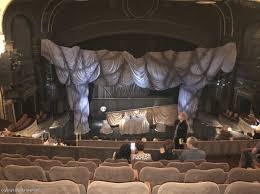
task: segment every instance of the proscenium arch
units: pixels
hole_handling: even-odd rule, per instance
[[[131,33],[134,34],[147,34],[156,35],[183,40],[202,47],[216,46],[218,40],[213,38],[211,34],[188,26],[175,23],[170,21],[164,20],[158,20],[140,19],[136,20],[126,19],[118,19],[114,20],[102,20],[90,23],[83,25],[77,26],[66,31],[60,32],[54,32],[55,36],[51,38],[56,42],[67,46],[71,46],[84,41],[104,36],[110,35]],[[190,36],[191,33],[194,36]],[[113,28],[110,27],[113,26]]]

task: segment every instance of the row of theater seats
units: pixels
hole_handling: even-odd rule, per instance
[[[119,167],[99,166],[95,171],[92,180],[91,178],[91,174],[87,168],[81,166],[75,167],[54,166],[48,171],[44,171],[40,166],[25,166],[9,165],[1,169],[2,175],[1,179],[5,179],[9,181],[36,180],[45,182],[49,181],[70,180],[80,185],[85,189],[80,189],[86,191],[89,187],[89,183],[93,181],[112,182],[116,183],[133,182],[138,181],[146,183],[150,186],[152,192],[155,194],[159,192],[160,185],[169,182],[188,183],[211,182],[219,185],[219,187],[223,192],[227,185],[237,181],[256,182],[260,182],[260,170],[249,170],[237,168],[233,168],[227,173],[220,169],[203,170],[195,169],[190,170],[185,173],[181,173],[178,169],[171,167],[164,168],[150,167],[149,166],[143,167],[137,178],[134,169],[128,166]],[[141,161],[136,163],[146,163]]]
[[[18,155],[12,155],[13,158],[5,157],[9,155],[1,154],[2,161],[16,162],[23,160],[29,161],[28,157],[35,163],[41,164],[41,162],[52,165],[45,167],[45,171],[40,166],[26,166],[8,165],[1,169],[2,179],[6,179],[14,184],[11,188],[15,189],[17,182],[27,179],[31,179],[45,182],[48,181],[55,181],[67,179],[71,180],[80,185],[80,190],[84,193],[87,189],[95,187],[93,186],[88,186],[90,180],[94,180],[93,184],[99,182],[98,184],[110,185],[108,182],[120,183],[131,182],[138,180],[144,183],[148,183],[154,193],[158,193],[161,187],[161,185],[167,182],[183,182],[186,184],[209,181],[219,185],[219,189],[224,193],[226,186],[236,181],[259,182],[260,176],[260,170],[249,170],[236,168],[231,170],[227,173],[222,169],[201,170],[197,169],[180,168],[180,166],[190,166],[192,162],[177,162],[163,163],[167,161],[155,162],[149,162],[139,161],[134,163],[133,169],[123,160],[114,160],[108,159],[103,163],[100,164],[101,160],[95,159],[99,162],[99,166],[92,161],[81,162],[69,160],[65,162],[63,161],[70,158],[59,157],[55,157],[52,159],[62,159],[63,163],[58,160],[46,160],[40,159],[36,156],[27,156],[27,158],[23,158]],[[203,162],[197,166],[193,162],[193,167],[197,168],[206,164],[212,167],[218,167],[222,164]],[[80,166],[84,164],[94,164],[94,168],[91,173],[88,167]],[[78,165],[78,167],[69,167],[70,162]],[[136,176],[134,169],[136,169],[139,173],[139,177]],[[115,167],[112,165],[119,166],[125,162],[126,166]],[[182,171],[178,170],[176,167],[179,167]],[[55,162],[60,165],[54,165]],[[163,168],[166,164],[167,168]],[[183,171],[187,173],[181,173]]]
[[[24,181],[16,182],[0,181],[0,193],[10,194],[14,193],[19,194],[25,194],[29,193],[34,194],[44,194],[48,193],[53,194],[109,194],[107,193],[116,194],[151,194],[150,188],[145,183],[139,182],[113,183],[109,182],[97,181],[92,182],[86,190],[80,185],[68,180],[64,180],[52,182],[44,182],[32,180],[22,180]],[[210,182],[192,183],[183,183],[169,182],[159,186],[156,192],[153,189],[152,194],[259,194],[260,188],[260,183],[237,182],[227,185],[218,185],[215,183]]]
[[[66,157],[54,156],[51,160],[46,156],[35,156],[29,155],[24,158],[21,154],[6,154],[4,153],[0,155],[1,160],[0,165],[3,167],[10,164],[23,165],[23,166],[34,165],[35,163],[40,166],[45,170],[49,170],[53,166],[82,166],[89,167],[80,162],[94,162],[97,166],[101,165],[102,166],[111,166],[115,167],[124,166],[129,166],[128,161],[123,159],[115,160],[108,158],[103,162],[99,159],[80,158],[77,162],[73,157]],[[205,170],[215,168],[221,168],[226,172],[230,170],[230,167],[228,163],[211,163],[204,160],[194,161],[187,161],[181,162],[177,160],[160,160],[156,162],[154,161],[149,161],[149,166],[160,167],[158,168],[167,167],[174,167],[178,168],[180,172],[185,172],[191,169],[200,169]],[[143,165],[135,165],[135,163],[140,161],[132,161],[132,165],[139,173]],[[95,167],[91,164],[92,168]]]

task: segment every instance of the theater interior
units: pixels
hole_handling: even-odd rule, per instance
[[[0,0],[0,193],[17,194],[109,194],[260,194],[260,0]]]

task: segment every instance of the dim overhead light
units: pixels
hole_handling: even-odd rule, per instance
[[[199,0],[195,2],[198,4],[204,4],[202,5],[207,4],[216,4],[216,1],[210,0]]]

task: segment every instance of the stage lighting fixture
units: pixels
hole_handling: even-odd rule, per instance
[[[107,108],[106,106],[101,106],[100,109],[101,112],[106,112]]]

